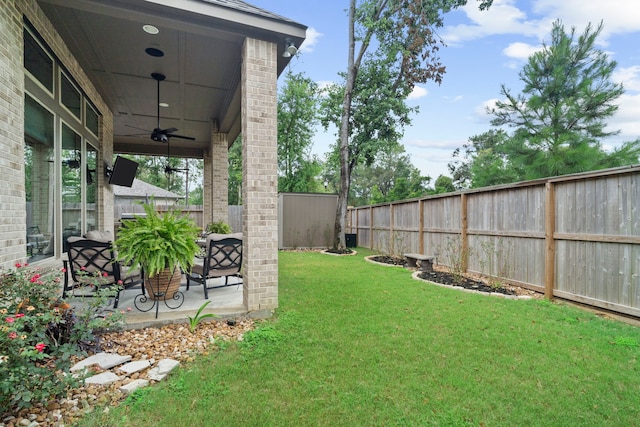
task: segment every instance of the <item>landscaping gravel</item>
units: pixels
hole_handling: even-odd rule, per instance
[[[199,355],[206,355],[211,349],[211,345],[217,340],[242,340],[243,334],[255,328],[254,321],[250,319],[236,319],[235,322],[220,320],[200,323],[194,333],[190,333],[188,324],[177,324],[134,330],[128,330],[103,334],[101,338],[101,351],[131,356],[133,361],[142,360],[150,360],[152,367],[155,362],[164,359],[173,359],[183,363],[192,361]],[[23,410],[16,414],[4,414],[0,420],[0,427],[11,427],[26,426],[30,427],[43,426],[59,427],[66,426],[78,421],[82,416],[95,410],[107,410],[125,399],[127,395],[119,390],[121,386],[146,376],[146,369],[107,386],[87,385],[70,391],[66,397],[52,401],[45,405],[39,405]]]

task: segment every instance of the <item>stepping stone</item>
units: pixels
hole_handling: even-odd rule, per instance
[[[147,368],[151,365],[149,360],[140,360],[138,361],[130,362],[118,368],[118,370],[128,375],[141,371]]]
[[[120,377],[115,374],[111,372],[105,372],[85,379],[85,384],[107,385],[112,383],[121,379]]]
[[[173,369],[179,365],[178,361],[171,359],[163,359],[158,362],[157,366],[151,369],[148,374],[148,378],[152,380],[160,381],[164,379]]]
[[[91,356],[79,362],[72,367],[71,367],[70,371],[73,372],[84,369],[89,366],[96,365],[103,369],[108,369],[122,364],[128,362],[133,358],[130,356],[121,356],[117,354],[113,353],[107,353],[103,352]]]
[[[149,384],[148,380],[141,379],[137,379],[119,388],[120,391],[127,395],[132,393],[138,389],[144,387],[145,387]]]

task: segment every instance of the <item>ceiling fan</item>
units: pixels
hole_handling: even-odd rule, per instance
[[[169,138],[177,138],[189,140],[195,140],[195,138],[187,136],[180,135],[173,133],[179,129],[173,128],[162,129],[160,126],[160,82],[166,79],[166,75],[159,73],[152,73],[151,76],[157,83],[157,126],[151,132],[150,136],[152,140],[157,142],[168,143]]]
[[[172,167],[169,162],[170,156],[170,145],[168,140],[167,143],[167,162],[166,162],[164,170],[165,174],[170,175],[177,172],[188,172],[188,168],[180,168]]]

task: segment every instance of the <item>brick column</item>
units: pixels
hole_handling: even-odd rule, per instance
[[[242,129],[243,141],[242,148],[243,170],[242,184],[244,242],[243,247],[243,260],[244,304],[248,311],[270,311],[278,307],[278,259],[277,176],[277,58],[276,45],[270,42],[247,38],[243,47],[242,76]]]
[[[214,119],[211,124],[211,135],[209,148],[205,150],[204,156],[203,175],[203,226],[206,227],[209,223],[222,220],[228,224],[228,143],[227,134],[218,132],[218,127],[217,123]]]
[[[0,110],[0,163],[0,208],[2,212],[0,219],[0,267],[10,268],[17,262],[24,262],[26,255],[25,249],[26,237],[26,217],[24,163],[24,90],[22,24],[22,15],[16,7],[16,1],[3,1],[0,16],[0,36],[3,41],[0,47]]]

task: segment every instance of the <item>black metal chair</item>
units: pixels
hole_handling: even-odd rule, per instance
[[[123,267],[117,260],[110,241],[95,240],[78,237],[71,237],[67,239],[68,259],[63,261],[65,270],[62,299],[66,298],[67,292],[72,291],[74,296],[85,297],[92,297],[97,295],[93,292],[86,292],[75,294],[75,289],[86,288],[92,285],[112,287],[117,285],[119,290],[115,296],[114,309],[118,307],[120,291],[140,284],[144,295],[143,275],[141,270]]]
[[[241,272],[242,262],[242,240],[235,237],[222,237],[220,238],[209,235],[207,241],[206,252],[201,264],[198,262],[194,263],[191,270],[187,275],[186,289],[189,290],[190,282],[194,281],[203,286],[204,290],[205,299],[208,299],[208,289],[223,287],[233,285],[237,285],[238,283],[229,284],[228,277],[231,276],[242,278]],[[224,285],[207,286],[207,280],[214,278],[221,278],[224,277]]]
[[[45,237],[41,232],[38,225],[28,227],[27,232],[27,251],[30,256],[34,256],[34,249],[37,254],[42,254],[44,248],[48,245],[48,241]]]

